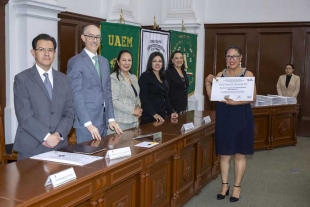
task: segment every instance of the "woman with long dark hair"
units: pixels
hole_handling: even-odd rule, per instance
[[[188,98],[188,93],[189,81],[185,70],[184,59],[183,55],[181,51],[175,51],[171,54],[168,66],[165,72],[166,78],[169,88],[169,93],[168,91],[169,96],[172,106],[177,113],[180,114],[185,113],[187,110]]]
[[[139,79],[139,85],[141,90],[140,93],[140,97],[143,111],[141,119],[141,125],[144,124],[156,121],[164,121],[165,117],[171,116],[171,118],[177,118],[178,114],[174,112],[169,99],[168,92],[168,87],[165,81],[164,68],[164,59],[162,53],[158,52],[153,52],[148,59],[146,71],[142,73]]]
[[[114,116],[116,121],[119,125],[122,130],[124,130],[138,126],[138,119],[142,114],[142,112],[139,95],[140,90],[137,77],[133,74],[131,74],[132,61],[132,57],[131,53],[127,50],[121,50],[118,55],[117,59],[115,63],[113,72],[110,76],[111,78],[111,82],[112,98],[114,110]],[[114,133],[112,131],[108,131],[108,134]]]

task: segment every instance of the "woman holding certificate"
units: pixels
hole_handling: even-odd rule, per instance
[[[130,73],[132,65],[132,56],[130,52],[126,50],[121,50],[118,55],[117,59],[115,63],[113,73],[110,75],[111,79],[111,83],[112,99],[113,103],[115,120],[119,125],[122,130],[133,128],[138,126],[138,119],[142,114],[142,112],[139,95],[140,89],[138,84],[138,80],[136,75]],[[109,129],[108,134],[115,133]]]
[[[250,104],[251,101],[235,101],[226,96],[225,100],[217,102],[216,109],[216,124],[215,137],[216,151],[220,156],[220,164],[222,184],[221,189],[216,199],[221,200],[229,195],[230,186],[228,180],[230,158],[233,156],[234,160],[235,175],[233,191],[230,198],[230,202],[235,202],[239,200],[241,191],[241,183],[246,167],[246,161],[245,154],[253,154],[254,146],[254,121],[252,111]],[[206,89],[209,99],[211,98],[212,90],[212,83],[214,79],[217,80],[216,77],[253,77],[253,73],[241,67],[242,53],[241,49],[235,45],[228,47],[225,51],[225,56],[227,68],[220,72],[215,76],[211,74],[206,77],[205,84]],[[256,88],[254,84],[253,99],[253,103],[256,98]]]

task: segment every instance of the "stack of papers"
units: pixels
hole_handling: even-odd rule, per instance
[[[257,101],[253,103],[252,101],[251,106],[266,106],[270,105],[270,103],[266,101],[261,101],[255,100]]]
[[[281,96],[268,94],[267,96],[273,97],[277,97],[281,99],[282,104],[295,104],[297,103],[297,99],[293,97],[291,97]]]
[[[263,101],[267,102],[263,104],[270,105],[281,105],[282,103],[282,99],[277,96],[269,96],[257,95],[257,101]]]
[[[64,152],[58,151],[51,151],[49,152],[48,152],[37,155],[30,157],[32,159],[42,160],[46,161],[50,161],[54,162],[70,164],[75,165],[81,165],[79,166],[85,165],[98,160],[103,159],[103,157],[93,156],[81,154]]]

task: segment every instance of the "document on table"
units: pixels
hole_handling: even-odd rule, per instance
[[[235,101],[253,101],[253,97],[255,81],[255,77],[216,77],[216,79],[213,79],[212,86],[211,97],[211,101],[220,101],[225,100],[226,97]]]
[[[75,165],[81,165],[79,166],[85,165],[98,160],[103,159],[103,157],[94,156],[81,154],[76,153],[72,153],[57,151],[50,151],[45,153],[44,153],[30,157],[32,159],[42,160],[46,161],[50,161],[54,162],[70,164]]]
[[[143,142],[142,142],[138,144],[134,145],[138,147],[150,148],[154,146],[160,144],[157,142],[151,142],[145,141]]]

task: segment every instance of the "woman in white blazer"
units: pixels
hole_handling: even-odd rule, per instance
[[[296,98],[299,92],[300,88],[300,80],[299,76],[293,74],[294,70],[294,65],[292,64],[287,64],[285,68],[285,70],[286,74],[279,77],[277,84],[277,91],[278,95],[283,96],[291,97],[295,97]]]
[[[112,98],[114,110],[114,116],[116,121],[119,125],[122,130],[133,128],[138,126],[138,118],[142,115],[142,111],[141,106],[139,95],[140,90],[137,77],[133,74],[131,74],[132,61],[132,57],[131,53],[127,50],[121,50],[118,55],[117,60],[115,63],[113,72],[110,76],[111,78],[111,82]],[[113,131],[108,131],[108,135],[114,133]]]

